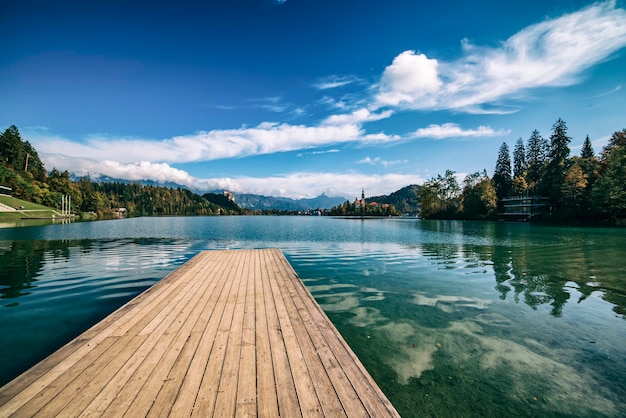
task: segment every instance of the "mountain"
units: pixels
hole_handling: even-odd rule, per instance
[[[229,197],[223,194],[213,193],[205,193],[202,197],[212,203],[219,206],[227,209],[235,213],[241,213],[242,211],[240,206],[236,204],[233,200],[229,199]]]
[[[198,194],[198,191],[184,185],[178,184],[174,182],[159,182],[151,180],[130,180],[118,178],[114,178],[109,176],[103,175],[99,175],[97,176],[87,176],[92,182],[99,183],[112,183],[135,184],[140,184],[144,186],[165,187],[173,189],[186,189]],[[86,176],[79,176],[72,172],[69,177],[72,181],[76,182]]]
[[[347,199],[343,197],[330,197],[323,194],[315,198],[303,199],[294,199],[283,197],[276,197],[251,194],[235,194],[235,200],[238,205],[243,208],[257,210],[275,209],[280,210],[304,210],[327,209],[342,203]]]
[[[235,202],[240,208],[258,210],[274,209],[279,210],[304,210],[327,209],[342,203],[347,199],[344,197],[330,197],[324,194],[314,198],[302,199],[294,199],[283,197],[277,197],[252,194],[235,194]],[[127,180],[101,175],[90,180],[99,183],[110,183],[114,182],[128,184],[138,183],[144,185],[166,187],[174,189],[178,188],[191,190],[193,193],[202,193],[186,186],[170,182],[163,183],[150,180]],[[82,177],[70,172],[70,180],[77,181]],[[217,190],[207,193],[209,195],[223,195],[223,190]],[[217,203],[213,200],[221,198],[210,196],[207,200]]]
[[[419,198],[419,194],[422,187],[418,185],[410,185],[388,195],[365,198],[367,203],[376,202],[379,204],[388,204],[392,205],[400,212],[414,214],[420,212]]]

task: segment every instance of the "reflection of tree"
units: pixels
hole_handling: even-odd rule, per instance
[[[536,236],[534,241],[528,239],[529,246],[517,245],[510,247],[499,245],[493,247],[492,259],[496,282],[495,288],[500,294],[501,299],[506,299],[510,292],[514,292],[513,298],[517,302],[521,300],[534,309],[541,305],[552,305],[551,315],[558,317],[562,316],[564,307],[572,295],[570,289],[575,288],[577,293],[581,293],[576,303],[581,303],[593,293],[601,291],[603,299],[616,305],[614,309],[620,316],[624,314],[626,303],[623,284],[611,283],[618,276],[619,266],[605,262],[609,260],[624,262],[617,254],[620,250],[619,246],[609,242],[603,247],[590,246],[585,240],[572,238],[567,244],[552,245],[552,240],[537,246]],[[525,242],[527,238],[522,237],[517,242]],[[612,258],[607,252],[616,252]]]
[[[78,242],[66,241],[12,241],[9,249],[0,249],[0,299],[11,299],[27,294],[47,261],[70,258],[70,248],[74,246],[80,246],[83,251],[91,251],[91,241],[83,240]]]

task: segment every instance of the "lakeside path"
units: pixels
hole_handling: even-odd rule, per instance
[[[278,249],[204,251],[50,356],[0,389],[0,416],[171,416],[228,417],[233,416],[292,417],[328,416],[395,417],[399,415],[326,316]]]

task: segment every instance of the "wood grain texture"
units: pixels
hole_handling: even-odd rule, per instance
[[[0,417],[69,416],[282,417],[399,417],[396,411],[311,295],[278,249],[204,251],[53,354],[0,389]]]

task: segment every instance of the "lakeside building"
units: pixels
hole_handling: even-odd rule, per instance
[[[526,197],[514,197],[506,198],[501,200],[503,207],[503,212],[498,213],[498,219],[507,221],[529,221],[538,218],[551,210],[547,197],[539,196],[528,196]]]

